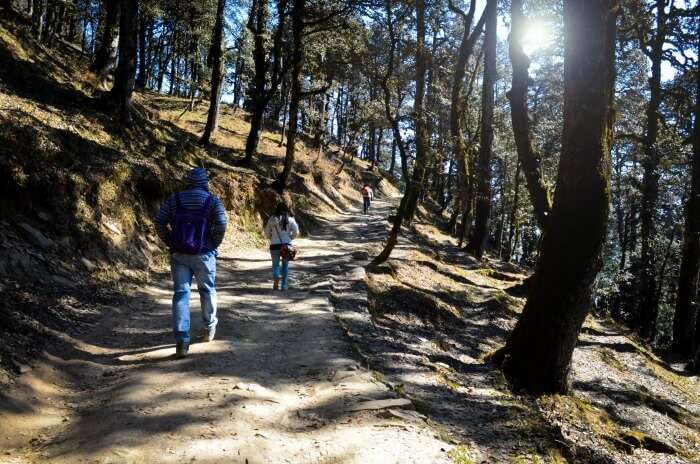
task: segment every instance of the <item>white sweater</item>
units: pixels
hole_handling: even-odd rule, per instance
[[[264,229],[265,236],[270,239],[271,245],[286,244],[290,244],[295,237],[299,234],[299,229],[298,225],[293,217],[288,217],[287,229],[283,229],[279,219],[273,215],[268,221]]]

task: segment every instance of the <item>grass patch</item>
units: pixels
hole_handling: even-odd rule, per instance
[[[556,449],[554,449],[549,451],[549,457],[551,464],[567,464],[566,460],[562,455],[560,451]]]
[[[603,348],[599,351],[599,355],[603,362],[617,370],[623,372],[625,369],[621,362],[617,358],[613,350],[609,348]]]
[[[469,450],[466,446],[462,445],[456,446],[448,452],[448,457],[456,464],[473,464],[474,462],[470,455]]]
[[[461,388],[460,384],[450,377],[448,372],[444,370],[439,370],[437,374],[437,381],[438,383],[446,386],[450,389],[456,392],[459,392]]]
[[[697,386],[688,381],[688,379],[674,372],[667,369],[657,362],[645,356],[645,363],[650,371],[658,378],[670,384],[684,393],[695,403],[700,403],[700,393]]]

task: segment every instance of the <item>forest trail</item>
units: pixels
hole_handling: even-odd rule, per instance
[[[13,440],[30,445],[8,450],[0,459],[4,463],[176,463],[192,462],[203,463],[449,463],[445,445],[414,411],[354,359],[350,343],[336,321],[328,299],[334,275],[359,267],[367,257],[363,250],[384,235],[384,219],[391,205],[377,201],[377,208],[369,218],[351,212],[320,220],[325,223],[321,234],[298,240],[301,259],[293,264],[291,292],[272,293],[268,253],[257,250],[222,251],[218,264],[219,328],[214,343],[194,343],[186,360],[174,360],[170,313],[171,283],[166,273],[114,311],[82,342],[75,341],[75,351],[48,358],[21,377],[16,389],[28,395],[26,402],[34,406],[30,411],[17,399],[14,414],[0,413],[0,435],[8,446]],[[395,409],[353,410],[385,405],[365,402],[386,399],[397,401]],[[199,303],[193,291],[193,335],[199,323]]]

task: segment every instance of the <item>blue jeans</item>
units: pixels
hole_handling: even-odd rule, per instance
[[[196,278],[201,305],[202,322],[207,329],[215,328],[218,321],[216,315],[216,291],[215,287],[216,269],[216,255],[215,250],[201,255],[191,255],[176,253],[171,254],[171,271],[174,288],[172,306],[174,334],[177,342],[185,342],[189,343],[190,339],[189,333],[190,329],[190,312],[189,303],[193,276]]]
[[[288,275],[289,261],[281,259],[280,250],[270,250],[271,255],[272,259],[272,268],[273,276],[276,280],[281,278],[281,290],[287,290],[288,286]]]

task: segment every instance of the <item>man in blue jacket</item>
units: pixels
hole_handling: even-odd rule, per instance
[[[209,192],[207,172],[202,168],[193,168],[186,176],[187,188],[169,197],[162,206],[155,220],[155,224],[158,235],[169,247],[171,254],[171,271],[174,288],[172,308],[177,357],[186,357],[190,342],[190,316],[189,303],[192,279],[196,278],[200,298],[203,327],[203,341],[212,341],[215,336],[217,322],[216,311],[216,290],[215,286],[217,249],[223,241],[227,225],[227,217],[221,200]]]

